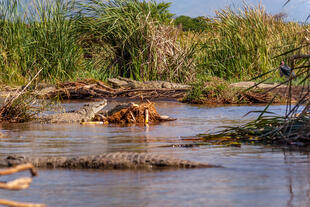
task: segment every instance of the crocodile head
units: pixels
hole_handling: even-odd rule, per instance
[[[95,114],[102,110],[107,104],[107,100],[105,98],[103,101],[95,103],[94,104],[92,108],[92,109],[94,113]]]
[[[97,102],[89,104],[85,104],[78,112],[78,113],[86,115],[93,116],[101,110],[107,105],[107,101],[105,98],[103,101],[99,102]]]

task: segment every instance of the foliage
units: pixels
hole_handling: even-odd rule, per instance
[[[200,85],[199,81],[211,76],[216,76],[230,81],[235,80],[248,79],[278,66],[281,59],[286,59],[290,56],[284,52],[294,50],[300,42],[305,42],[305,26],[290,22],[284,22],[282,17],[269,16],[262,8],[254,8],[246,6],[241,11],[233,11],[229,9],[218,11],[216,18],[212,19],[206,19],[202,17],[193,18],[182,16],[173,21],[177,24],[182,23],[184,32],[173,24],[172,15],[168,10],[169,4],[152,1],[124,0],[99,1],[95,0],[79,1],[69,0],[65,1],[39,0],[31,0],[29,5],[22,5],[21,0],[2,0],[0,4],[0,82],[7,84],[23,84],[29,81],[39,69],[44,68],[38,81],[53,82],[89,77],[104,80],[110,77],[122,76],[140,80],[167,80],[171,81],[193,83],[196,88]],[[303,46],[300,53],[307,53],[307,48]],[[304,64],[304,61],[297,61],[296,66]],[[274,73],[270,73],[270,77],[275,77]],[[199,90],[192,93],[200,93]]]
[[[269,114],[269,116],[265,116],[261,118],[246,124],[242,126],[234,127],[230,127],[216,134],[208,135],[204,135],[204,140],[209,140],[210,138],[214,138],[227,137],[231,141],[239,141],[243,142],[260,144],[287,145],[292,145],[300,147],[308,146],[310,143],[309,135],[310,127],[310,116],[294,117],[289,118],[281,116],[273,116]]]
[[[182,101],[188,103],[197,104],[201,104],[205,103],[206,100],[204,88],[204,81],[199,81],[193,84],[190,90],[183,99]]]
[[[294,48],[304,39],[304,27],[297,23],[289,22],[285,22],[280,18],[275,18],[271,15],[267,14],[262,7],[253,8],[245,5],[243,9],[236,11],[229,8],[223,10],[217,11],[217,17],[209,24],[209,29],[204,33],[200,35],[202,43],[201,51],[196,54],[196,62],[203,76],[207,75],[216,76],[226,79],[235,79],[239,80],[251,78],[267,71],[272,68],[278,67],[281,59],[288,57],[277,57],[277,55]]]
[[[195,47],[183,48],[178,41],[179,30],[168,22],[171,16],[167,9],[169,5],[168,3],[157,3],[153,1],[121,0],[116,0],[105,2],[90,0],[82,3],[80,14],[83,14],[79,18],[80,32],[82,45],[86,47],[86,54],[90,54],[90,57],[94,57],[102,48],[107,48],[109,53],[102,52],[104,61],[110,63],[103,72],[139,80],[149,80],[160,79],[181,82],[192,72],[192,63],[191,58]],[[88,16],[83,16],[86,12]]]
[[[215,104],[213,103],[222,104],[239,104],[262,103],[267,103],[273,99],[273,95],[270,93],[266,93],[261,89],[252,89],[248,91],[241,88],[231,86],[229,82],[219,78],[215,77],[211,77],[198,81],[193,84],[191,89],[184,98],[182,102],[197,104]],[[275,103],[280,102],[281,98],[278,96],[272,101]]]
[[[183,31],[190,31],[201,32],[207,29],[208,27],[208,21],[209,23],[210,19],[205,17],[200,17],[192,18],[188,16],[187,16],[182,15],[175,18],[175,24],[183,29]]]
[[[33,0],[28,8],[24,8],[21,1],[17,0],[13,1],[5,0],[0,5],[0,26],[1,30],[0,41],[0,59],[1,81],[11,83],[24,83],[31,79],[32,75],[40,68],[45,68],[40,75],[41,79],[50,80],[65,80],[71,77],[73,72],[80,69],[83,64],[81,48],[77,44],[77,33],[73,19],[67,16],[68,11],[73,9],[71,3],[58,0],[56,2],[48,0],[45,1]]]

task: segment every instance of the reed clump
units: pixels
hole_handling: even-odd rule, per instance
[[[20,85],[28,82],[39,69],[44,68],[40,76],[40,80],[52,81],[61,80],[65,80],[72,77],[73,73],[78,70],[83,66],[82,51],[77,42],[77,34],[75,24],[72,18],[67,16],[72,7],[71,3],[63,1],[55,1],[48,0],[42,1],[36,0],[30,1],[28,5],[24,2],[20,0],[5,0],[0,2],[0,26],[1,30],[0,39],[0,61],[1,83],[17,84]]]
[[[239,80],[251,78],[266,72],[272,68],[278,67],[280,60],[289,57],[285,56],[276,58],[276,56],[295,48],[304,40],[304,36],[305,26],[292,22],[286,22],[280,18],[276,18],[265,11],[263,7],[253,7],[245,5],[241,10],[237,11],[228,8],[217,11],[215,18],[208,22],[208,28],[200,35],[201,45],[201,50],[196,53],[196,62],[202,75],[209,75],[231,80]]]
[[[23,93],[18,95],[17,94],[9,96],[4,103],[0,108],[0,123],[20,123],[27,122],[33,120],[38,112],[38,111],[33,108],[33,106],[36,102],[36,100],[34,96],[33,96],[28,92]]]
[[[295,146],[302,147],[309,146],[310,142],[310,118],[308,115],[306,116],[291,118],[287,118],[279,116],[265,117],[258,120],[253,121],[242,126],[228,128],[216,134],[208,135],[204,135],[203,140],[209,140],[212,138],[220,139],[222,137],[226,137],[230,141],[241,142],[245,143],[258,144],[285,145]]]
[[[182,40],[190,39],[190,42],[198,42],[199,48],[194,55],[196,67],[197,81],[193,84],[193,88],[185,98],[185,102],[196,103],[203,103],[215,101],[215,103],[267,103],[272,99],[272,95],[268,94],[259,94],[259,91],[254,90],[244,93],[240,90],[229,87],[229,84],[215,80],[214,79],[212,84],[208,83],[209,77],[218,77],[226,81],[231,82],[251,79],[265,73],[266,75],[262,78],[255,79],[261,81],[281,81],[277,69],[281,60],[288,60],[292,54],[288,52],[309,54],[309,47],[304,47],[307,43],[306,35],[308,26],[299,24],[294,22],[286,22],[283,18],[271,15],[266,12],[263,7],[252,7],[246,5],[238,11],[228,8],[218,11],[216,17],[211,19],[206,20],[205,28],[202,32],[195,36],[194,32],[182,33]],[[302,45],[301,50],[297,51],[294,50]],[[296,65],[301,65],[305,62],[299,61]],[[281,101],[279,96],[276,101]],[[299,71],[297,66],[296,73]]]
[[[83,16],[79,18],[81,44],[85,46],[85,50],[88,55],[95,63],[98,58],[109,64],[101,71],[112,76],[118,76],[130,78],[137,80],[169,80],[179,82],[189,81],[193,79],[195,73],[192,58],[194,50],[193,46],[184,49],[178,40],[179,33],[182,32],[171,23],[170,14],[167,9],[170,4],[164,3],[157,3],[153,1],[121,0],[116,0],[105,2],[100,2],[92,0],[87,0],[81,7],[82,14],[87,13],[87,17]],[[101,57],[97,55],[99,48],[109,48],[106,52],[103,51]]]

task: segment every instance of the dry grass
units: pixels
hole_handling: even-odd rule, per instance
[[[122,109],[119,111],[114,113],[110,116],[107,119],[109,123],[124,124],[139,124],[156,123],[160,121],[160,116],[156,110],[155,105],[155,103],[149,102],[147,103],[143,103],[139,105],[135,104],[133,104],[127,108]]]
[[[33,119],[38,112],[32,107],[36,102],[36,99],[31,94],[27,92],[22,94],[16,98],[16,96],[9,95],[6,100],[4,104],[1,106],[0,111],[0,122],[20,123],[29,121],[33,120]]]

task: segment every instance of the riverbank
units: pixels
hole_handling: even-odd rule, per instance
[[[93,79],[88,79],[72,82],[65,82],[53,85],[51,84],[39,84],[29,88],[30,93],[39,98],[47,99],[72,100],[90,100],[106,98],[112,99],[117,98],[123,98],[145,100],[173,100],[193,104],[246,104],[269,103],[276,94],[273,103],[286,103],[287,94],[287,90],[286,86],[281,86],[277,87],[277,84],[262,84],[255,86],[256,82],[238,82],[229,84],[228,82],[205,82],[205,88],[201,88],[197,89],[195,85],[180,84],[163,81],[151,81],[141,82],[123,78],[117,79],[108,79],[108,82],[103,82]],[[2,86],[0,90],[0,96],[5,97],[23,88],[24,87],[16,87]],[[295,101],[302,95],[302,87],[295,85],[292,89],[292,100]],[[251,90],[247,91],[251,86]],[[199,92],[194,90],[200,90]]]

